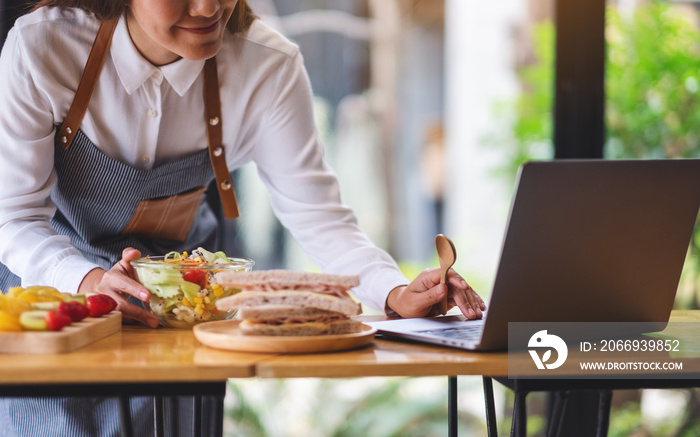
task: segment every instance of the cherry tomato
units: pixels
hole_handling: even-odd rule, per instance
[[[201,284],[204,280],[206,276],[206,272],[203,270],[188,270],[183,273],[183,280],[196,284]]]

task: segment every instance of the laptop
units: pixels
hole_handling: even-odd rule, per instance
[[[700,160],[691,159],[669,160],[559,160],[527,163],[520,166],[496,275],[484,319],[468,322],[462,315],[371,322],[380,335],[471,350],[505,350],[508,346],[508,322],[648,322],[657,328],[646,332],[662,330],[668,322],[700,205]]]

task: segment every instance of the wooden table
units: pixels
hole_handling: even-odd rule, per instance
[[[268,358],[257,363],[256,368],[257,376],[263,378],[289,378],[318,377],[323,378],[346,377],[363,377],[378,376],[382,377],[403,376],[437,376],[482,375],[507,376],[507,353],[478,353],[412,343],[379,339],[375,339],[374,343],[364,348],[349,351],[317,354],[281,355]]]
[[[0,396],[93,395],[113,395],[123,397],[131,395],[212,395],[221,401],[219,408],[223,418],[223,396],[226,379],[256,377],[269,378],[317,377],[324,378],[381,376],[448,376],[451,382],[450,399],[456,399],[456,375],[486,375],[484,381],[490,383],[490,377],[508,377],[507,353],[475,353],[442,347],[378,339],[364,348],[343,352],[290,355],[220,351],[201,345],[190,330],[156,329],[125,325],[122,331],[71,353],[51,355],[0,355]],[[675,322],[700,322],[700,312],[674,311],[671,320]],[[453,411],[457,406],[450,404]]]
[[[140,326],[124,325],[121,331],[71,353],[45,355],[29,354],[0,355],[0,386],[0,391],[15,384],[41,384],[150,383],[181,381],[192,382],[221,381],[230,378],[242,378],[256,376],[256,363],[274,355],[227,352],[210,349],[200,345],[190,330],[151,329]]]
[[[470,353],[453,349],[377,339],[371,344],[360,349],[340,352],[292,355],[222,351],[203,346],[195,338],[192,331],[160,328],[154,330],[142,326],[124,325],[122,331],[71,353],[44,355],[0,355],[0,396],[118,396],[121,400],[121,409],[128,408],[128,395],[154,395],[159,403],[154,407],[156,424],[162,423],[162,396],[193,395],[206,399],[213,398],[222,418],[225,381],[230,378],[263,377],[267,378],[320,377],[406,376],[507,375],[506,353]],[[450,387],[456,397],[456,378]],[[128,410],[123,412],[123,418],[128,419]],[[211,404],[201,410],[212,410]],[[132,425],[127,422],[121,425],[128,428]]]
[[[378,339],[368,346],[360,349],[330,353],[287,355],[276,353],[258,353],[223,351],[201,345],[190,330],[154,329],[132,325],[124,325],[122,331],[73,352],[62,354],[0,354],[0,391],[16,385],[136,383],[224,381],[229,378],[264,377],[268,378],[315,377],[408,376],[453,375],[478,375],[507,376],[507,353],[473,353],[447,348]]]

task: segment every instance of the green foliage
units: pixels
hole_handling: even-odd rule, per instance
[[[511,161],[512,174],[524,161],[551,158],[553,146],[553,130],[552,115],[554,72],[554,45],[555,31],[552,23],[547,21],[538,25],[534,30],[533,34],[535,51],[537,55],[538,63],[521,68],[518,75],[524,88],[516,103],[516,111],[518,115],[513,126],[513,132],[517,142],[516,152]]]
[[[226,435],[234,435],[238,437],[322,437],[419,437],[442,436],[447,434],[447,386],[445,377],[405,378],[389,378],[333,379],[307,378],[303,379],[238,381],[229,382],[226,411]],[[460,432],[475,436],[484,435],[484,417],[460,411],[458,419]],[[290,426],[289,420],[294,420],[294,426]]]
[[[608,62],[606,66],[606,107],[608,134],[607,155],[611,158],[687,158],[700,156],[698,144],[698,127],[700,123],[700,105],[697,100],[700,81],[700,32],[687,13],[664,2],[654,1],[635,9],[631,17],[623,17],[613,6],[607,9]]]
[[[407,399],[401,395],[401,380],[394,379],[372,391],[349,407],[347,417],[331,435],[337,437],[367,436],[371,435],[382,436],[432,436],[445,435],[447,414],[446,403],[443,398],[442,403],[430,398]]]
[[[535,26],[532,33],[535,56],[534,61],[520,68],[516,73],[523,90],[514,101],[497,102],[495,109],[495,119],[510,121],[510,129],[499,129],[486,135],[482,140],[482,145],[489,146],[496,144],[505,149],[509,158],[501,168],[494,169],[497,174],[512,183],[520,165],[527,161],[553,158],[553,126],[552,117],[554,70],[554,51],[555,31],[552,21],[544,21]]]
[[[226,418],[231,426],[236,430],[236,435],[252,437],[265,437],[268,435],[258,410],[247,400],[244,392],[239,385],[232,383],[227,383],[228,396],[232,398],[232,406],[226,410]]]
[[[611,437],[624,437],[637,434],[646,436],[647,432],[641,431],[642,427],[642,418],[641,407],[638,402],[629,402],[620,407],[611,411],[610,422],[608,436]]]
[[[606,158],[657,158],[700,157],[700,148],[697,131],[700,124],[700,104],[697,99],[700,88],[700,30],[689,18],[686,10],[680,10],[665,2],[654,1],[638,5],[630,17],[622,16],[614,6],[607,6],[606,118],[607,130]],[[524,92],[511,105],[515,113],[513,124],[514,150],[509,165],[514,169],[523,161],[541,159],[551,156],[553,130],[552,125],[554,34],[553,23],[546,21],[537,25],[533,34],[536,62],[517,71]]]

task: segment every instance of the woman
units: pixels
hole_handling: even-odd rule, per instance
[[[253,161],[268,189],[275,214],[324,272],[360,275],[362,285],[353,291],[366,305],[400,317],[425,317],[445,296],[469,318],[480,317],[485,304],[458,274],[450,270],[449,287],[439,284],[439,270],[425,270],[411,282],[403,276],[390,256],[373,245],[357,226],[351,210],[341,203],[336,179],[325,162],[313,121],[310,88],[298,48],[256,19],[244,0],[42,0],[11,29],[0,59],[0,81],[3,98],[0,102],[0,273],[0,290],[15,285],[44,284],[69,292],[97,292],[113,296],[125,320],[157,327],[154,316],[126,298],[148,301],[148,291],[135,280],[129,261],[144,255],[187,250],[199,246],[217,250],[217,224],[213,211],[202,199],[204,188],[214,178],[227,217],[238,215],[229,171]]]

